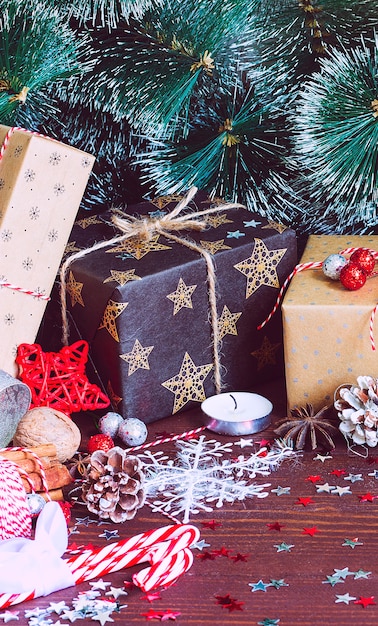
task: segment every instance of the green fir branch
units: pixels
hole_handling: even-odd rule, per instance
[[[222,89],[222,78],[227,68],[235,65],[253,40],[250,2],[244,0],[184,0],[179,4],[173,0],[166,0],[160,10],[146,13],[141,21],[134,19],[111,37],[96,40],[101,57],[86,91],[89,98],[94,97],[95,106],[111,114],[117,121],[124,117],[140,132],[163,136],[188,133],[188,112],[194,101],[204,97],[216,80]]]
[[[293,213],[299,210],[298,201],[290,183],[290,175],[286,161],[287,149],[280,125],[282,113],[292,98],[278,89],[269,91],[269,102],[265,91],[265,102],[259,96],[259,79],[266,87],[267,75],[264,71],[260,77],[255,73],[253,85],[246,90],[242,83],[238,84],[234,93],[224,97],[220,102],[222,111],[214,109],[210,111],[208,120],[200,118],[198,126],[192,128],[186,140],[177,143],[155,142],[150,151],[136,153],[135,162],[142,171],[141,180],[152,180],[152,185],[159,195],[179,193],[194,185],[206,191],[210,197],[222,197],[225,201],[240,202],[250,209],[270,218],[288,222]],[[278,72],[272,72],[271,76],[283,75],[282,69]]]
[[[1,14],[0,21],[0,121],[5,124],[18,125],[34,128],[50,115],[56,116],[58,111],[55,90],[59,84],[84,71],[89,64],[79,59],[88,49],[84,38],[78,38],[67,23],[65,18],[55,9],[50,9],[41,3],[33,7],[23,1],[14,1],[0,3]]]
[[[339,203],[340,213],[345,216],[351,210],[357,219],[371,219],[371,203],[377,204],[378,153],[378,36],[373,47],[369,47],[365,44],[347,52],[334,51],[330,58],[322,61],[320,72],[313,75],[312,79],[305,84],[300,96],[294,117],[295,137],[295,154],[306,176],[302,183],[310,197],[317,201],[324,200],[333,204]]]

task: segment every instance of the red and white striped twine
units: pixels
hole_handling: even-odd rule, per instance
[[[317,269],[322,268],[323,262],[310,262],[308,263],[298,264],[285,280],[280,290],[275,303],[271,311],[262,323],[257,326],[257,330],[261,330],[271,319],[278,309],[283,297],[283,295],[288,285],[292,279],[298,272],[309,269]],[[374,352],[376,349],[374,337],[374,322],[376,313],[378,308],[378,303],[371,313],[369,325],[369,335],[371,348]],[[351,254],[360,248],[353,247],[344,249],[338,253],[342,255],[347,254]],[[367,248],[376,261],[378,261],[378,251]],[[372,275],[376,275],[376,271]]]
[[[154,447],[159,445],[176,441],[182,439],[191,438],[205,430],[206,426],[202,426],[195,429],[190,430],[180,434],[172,435],[162,438],[160,438],[151,442],[132,447],[127,449],[128,453],[150,448],[150,447]]]
[[[18,286],[12,283],[10,283],[6,281],[0,280],[0,287],[5,287],[11,289],[11,290],[20,292],[37,298],[43,300],[49,301],[50,297],[44,294]]]

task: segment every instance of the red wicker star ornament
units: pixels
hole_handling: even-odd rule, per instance
[[[64,347],[58,352],[43,352],[41,346],[37,344],[20,344],[17,351],[16,362],[19,367],[19,378],[30,387],[32,396],[30,408],[41,406],[50,406],[67,414],[87,410],[93,410],[105,408],[110,405],[110,400],[101,390],[98,386],[89,382],[85,372],[89,347],[87,341],[81,340],[69,346]]]

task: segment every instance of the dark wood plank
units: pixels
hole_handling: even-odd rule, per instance
[[[293,460],[285,462],[267,477],[257,477],[255,483],[271,483],[268,497],[261,499],[255,498],[225,506],[210,513],[192,516],[191,522],[199,528],[202,538],[210,545],[202,550],[194,549],[194,565],[175,585],[161,592],[160,599],[149,602],[138,588],[132,588],[119,600],[128,606],[109,615],[115,623],[131,624],[156,623],[162,620],[149,618],[149,610],[178,612],[167,623],[176,622],[184,626],[253,625],[268,619],[277,620],[280,626],[345,626],[349,625],[370,626],[378,622],[378,606],[336,602],[337,596],[348,594],[357,599],[374,597],[377,602],[378,500],[362,501],[359,496],[369,493],[378,497],[378,480],[371,475],[378,466],[374,462],[374,450],[370,451],[370,462],[348,452],[341,436],[331,458],[323,463],[313,458],[317,455],[309,451]],[[172,522],[144,506],[133,520],[120,526],[77,523],[77,519],[87,515],[86,509],[76,505],[72,512],[72,528],[79,530],[70,536],[70,541],[79,544],[106,544],[106,539],[99,537],[104,528],[117,529],[122,539]],[[36,607],[44,608],[63,599],[69,607],[79,593],[90,589],[89,582],[9,608],[16,613],[19,626],[29,624],[28,611]],[[161,431],[179,433],[201,425],[201,410],[194,410],[149,425],[149,442]],[[267,385],[263,393],[274,401],[274,421],[286,414],[284,390],[281,383]],[[322,477],[318,484],[350,486],[351,494],[317,493],[316,485],[307,478],[318,474]],[[133,568],[103,577],[115,587],[122,587],[138,568]],[[84,445],[94,423],[86,416],[79,416]],[[334,585],[327,582],[327,577],[346,567],[349,574]],[[234,611],[219,603],[217,596],[234,598]],[[279,487],[290,487],[290,494],[279,496],[270,490]],[[362,474],[363,480],[352,482],[344,479],[350,474]],[[271,586],[253,592],[253,585],[260,581]],[[278,551],[277,546],[284,542],[294,546],[288,551]],[[213,519],[221,525],[212,530],[203,524]],[[344,544],[346,540],[356,538],[360,544],[353,548]],[[255,441],[273,435],[271,430],[254,436]],[[304,507],[297,499],[309,496],[313,502]],[[174,444],[165,444],[164,451],[174,456]],[[275,588],[270,582],[283,580],[286,586]],[[76,620],[78,624],[94,624],[93,619]],[[236,453],[248,453],[250,448],[241,449],[235,446]],[[303,529],[317,528],[313,537]],[[47,617],[55,623],[60,616],[52,614]],[[345,470],[346,474],[335,476],[333,470]],[[61,624],[68,624],[69,620],[60,615]],[[271,527],[277,522],[282,526],[279,531]],[[206,437],[215,438],[214,434],[206,430]],[[204,558],[206,550],[214,558]],[[223,550],[229,554],[213,556]],[[244,557],[233,560],[238,553]],[[370,574],[355,574],[361,570]],[[216,437],[227,442],[227,437]]]

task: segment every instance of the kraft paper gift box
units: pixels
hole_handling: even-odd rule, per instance
[[[46,306],[46,300],[23,292],[23,290],[49,297],[94,161],[93,156],[74,148],[38,134],[22,129],[13,129],[0,125],[0,236],[0,278],[2,282],[0,302],[0,369],[16,376],[15,357],[19,343],[34,343]],[[13,285],[17,290],[3,284]]]
[[[194,406],[215,392],[213,338],[209,304],[207,267],[202,254],[163,236],[154,235],[149,242],[132,239],[91,252],[69,264],[67,271],[67,307],[80,336],[89,342],[91,358],[115,409],[125,417],[137,417],[147,423]],[[208,225],[205,231],[187,231],[174,234],[198,244],[210,252],[213,259],[216,279],[216,304],[220,336],[219,350],[222,391],[254,389],[259,380],[283,374],[282,322],[279,315],[260,332],[255,329],[263,321],[275,302],[280,286],[297,262],[296,237],[294,231],[255,215],[243,208],[222,211],[221,207],[207,218]],[[95,242],[121,234],[110,224],[111,214],[80,220],[75,226],[70,238],[70,252],[89,247]],[[174,208],[179,200],[168,197],[130,207],[128,213],[155,217]],[[212,206],[204,194],[198,192],[191,203],[191,211],[201,211]]]
[[[284,337],[285,371],[288,409],[311,403],[317,411],[325,406],[333,404],[335,392],[340,385],[355,384],[358,376],[364,375],[378,376],[378,353],[372,349],[370,337],[370,320],[372,312],[378,301],[378,278],[371,277],[360,290],[350,292],[338,281],[334,281],[324,275],[321,269],[301,271],[294,276],[286,292],[282,306]],[[323,262],[329,255],[351,248],[367,248],[378,250],[378,236],[348,236],[310,235],[300,263]]]

